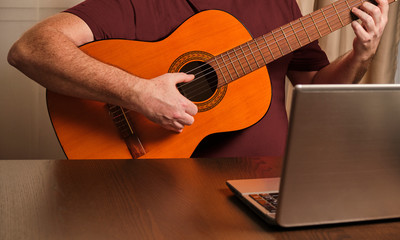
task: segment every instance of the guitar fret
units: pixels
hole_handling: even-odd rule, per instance
[[[322,37],[322,35],[314,20],[312,15],[310,14],[306,16],[309,18],[305,19],[305,23],[307,28],[309,31],[310,37],[312,40],[313,41]],[[308,24],[310,25],[307,25]]]
[[[313,15],[317,17],[313,19],[317,20],[316,21],[318,25],[321,32],[322,36],[325,36],[333,32],[333,29],[330,22],[329,23],[329,19],[326,15],[325,10],[327,9],[322,8],[318,11],[316,11],[316,13],[317,14]]]
[[[303,27],[303,26],[299,20],[297,20],[293,25],[294,29],[298,32],[299,40],[301,44],[301,46],[303,46],[309,43],[310,41],[308,37],[307,33]]]
[[[232,49],[234,50],[234,53],[237,59],[240,66],[241,67],[244,74],[244,75],[247,74],[242,64],[241,63],[241,62],[236,52],[236,48]]]
[[[340,22],[343,28],[344,25],[342,20],[339,14],[339,13],[336,8],[335,3],[332,4],[332,5],[334,9],[335,10]]]
[[[329,19],[329,24],[332,29],[331,32],[335,31],[335,30],[340,28],[342,25],[339,17],[336,13],[335,9],[334,9],[332,4],[327,7],[326,8],[324,12],[327,17],[328,21]]]
[[[237,78],[241,77],[240,76],[237,70],[236,69],[235,64],[234,66],[234,62],[231,58],[229,54],[229,52],[227,52],[227,53],[229,60],[231,63],[235,72],[236,72]]]
[[[273,31],[271,32],[272,36],[273,37],[275,42],[278,47],[278,48],[283,56],[284,54],[281,48],[274,35]]]
[[[292,22],[289,23],[289,24],[292,30],[295,37],[296,37],[297,41],[299,44],[299,46],[303,46],[302,45],[298,37],[298,35],[297,35],[295,30],[292,24]]]
[[[282,28],[281,26],[280,28],[283,35],[286,40],[287,43],[290,50],[291,51],[293,51],[288,39],[285,33]]]
[[[262,36],[267,47],[274,61],[276,58],[274,56],[273,52],[272,52],[268,43],[266,39],[265,40],[265,35]]]
[[[267,62],[265,58],[264,59],[264,54],[263,54],[261,49],[259,45],[257,40],[255,40],[255,43],[258,49],[258,51],[259,51],[264,62],[264,64],[267,64]]]
[[[310,14],[311,21],[312,21],[320,37],[322,37],[322,34],[321,34],[319,29],[314,19],[312,14]]]
[[[343,1],[346,3],[348,9],[351,11],[351,8],[348,2],[347,1]]]
[[[247,58],[247,57],[242,47],[242,45],[239,46],[241,51],[242,51],[244,58],[246,61],[248,65],[251,72],[253,71],[251,67],[251,65]]]
[[[361,6],[364,1],[360,1],[356,1],[352,0],[352,4],[350,1],[350,3],[346,0],[342,1],[335,6],[337,6],[337,10],[340,12],[340,16],[337,16],[340,18],[341,22],[343,25],[344,26],[348,24],[352,21],[351,10],[352,9],[351,5],[357,6]],[[346,9],[340,8],[339,10],[339,4],[344,7]],[[360,3],[358,4],[357,2],[358,2]]]
[[[333,32],[328,20],[327,17],[326,17],[324,12],[322,8],[320,10],[327,24],[330,31],[331,32]]]
[[[249,49],[252,56],[253,57],[258,68],[260,68],[260,67],[257,60],[251,47],[248,41],[247,43],[246,43]]]
[[[312,41],[310,37],[304,24],[302,20],[302,18],[299,19],[299,20],[304,30],[304,31],[306,34],[309,40],[310,43]]]
[[[226,69],[227,69],[228,74],[230,77],[232,81],[234,79],[231,74],[229,69],[229,65],[227,64],[226,63],[224,59],[223,54],[220,55],[220,56]]]
[[[215,58],[215,61],[217,65],[219,71],[220,71],[223,78],[226,84],[228,84],[227,80],[226,79],[223,70],[222,72],[222,67],[221,69],[219,62],[218,64],[218,60],[216,56]]]

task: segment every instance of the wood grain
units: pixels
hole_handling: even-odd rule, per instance
[[[225,181],[229,179],[256,177],[276,177],[280,175],[281,163],[278,158],[255,158],[251,159],[161,159],[147,160],[143,159],[129,160],[83,160],[79,161],[57,160],[0,160],[0,240],[27,239],[185,239],[372,239],[398,239],[400,232],[400,222],[396,220],[292,229],[290,230],[266,225],[262,220],[239,201],[226,187]]]

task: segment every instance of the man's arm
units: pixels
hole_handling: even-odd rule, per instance
[[[387,0],[375,0],[379,4],[376,6],[368,2],[364,2],[360,9],[355,8],[351,11],[361,20],[361,24],[355,20],[351,24],[356,36],[353,43],[353,49],[347,53],[319,71],[306,72],[294,71],[289,72],[288,76],[294,84],[306,84],[313,83],[317,84],[336,83],[340,84],[345,83],[358,83],[364,75],[376,51],[388,19],[388,14],[389,8]]]
[[[103,63],[94,59],[81,51],[77,46],[93,41],[93,35],[87,24],[81,18],[69,13],[60,13],[39,23],[25,33],[12,47],[9,52],[8,59],[9,63],[17,68],[29,77],[48,89],[66,95],[105,102],[121,106],[142,113],[151,120],[170,130],[180,132],[185,125],[190,125],[194,121],[193,117],[197,112],[197,107],[190,101],[181,95],[176,88],[176,83],[191,81],[193,76],[182,73],[176,74],[166,74],[151,80],[141,79],[122,70]]]

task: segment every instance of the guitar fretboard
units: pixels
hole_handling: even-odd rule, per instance
[[[225,85],[253,71],[258,69],[275,60],[294,51],[351,23],[356,18],[351,13],[351,9],[355,7],[359,7],[367,0],[339,0],[310,14],[304,16],[278,28],[269,33],[252,40],[219,55],[215,57],[208,62],[216,71],[222,81],[219,81],[218,86]],[[390,3],[396,0],[389,0]]]

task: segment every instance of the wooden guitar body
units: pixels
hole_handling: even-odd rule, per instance
[[[173,158],[190,157],[194,150],[203,138],[213,133],[233,131],[246,128],[256,123],[265,115],[269,107],[271,99],[271,86],[267,70],[264,66],[247,74],[228,84],[222,67],[214,72],[218,85],[217,89],[203,99],[194,100],[200,111],[195,117],[195,121],[193,125],[184,128],[183,132],[178,134],[164,129],[148,120],[141,114],[131,111],[127,114],[132,124],[132,129],[144,149],[144,153],[137,157],[144,158]],[[205,62],[216,56],[253,39],[243,25],[231,15],[224,12],[211,10],[199,13],[186,21],[168,37],[161,41],[155,42],[145,42],[125,40],[108,40],[93,42],[79,48],[87,54],[105,63],[115,66],[140,77],[150,79],[168,72],[179,72],[193,62]],[[47,96],[48,109],[56,134],[68,159],[121,159],[132,158],[132,155],[113,120],[105,103],[74,98],[61,95],[48,91]],[[216,69],[219,64],[209,64]]]
[[[138,113],[125,111],[117,106],[110,106],[102,103],[62,96],[48,91],[47,96],[49,113],[56,133],[68,159],[96,159],[149,158],[188,158],[203,138],[211,134],[239,130],[253,125],[265,115],[269,107],[271,99],[271,85],[266,67],[267,64],[328,34],[347,25],[354,20],[351,9],[362,5],[364,1],[339,0],[327,6],[275,29],[269,33],[253,39],[242,24],[228,13],[214,10],[200,12],[187,20],[167,38],[158,42],[143,42],[123,40],[107,40],[90,43],[81,47],[82,51],[103,62],[113,65],[142,78],[150,79],[168,72],[186,72],[195,74],[195,79],[188,84],[176,86],[179,91],[198,106],[199,111],[192,126],[187,127],[179,134],[168,131],[151,122]],[[390,4],[396,0],[388,0]]]

